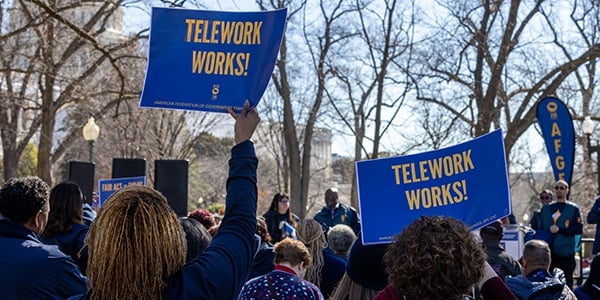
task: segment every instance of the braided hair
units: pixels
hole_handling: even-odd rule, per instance
[[[323,253],[323,249],[327,247],[322,227],[315,219],[307,219],[298,222],[296,235],[298,239],[305,244],[309,251],[312,258],[312,264],[308,267],[305,275],[305,279],[320,287],[322,269],[324,264]]]
[[[102,206],[97,217],[91,227],[87,241],[89,248],[89,265],[87,271],[92,299],[159,299],[166,284],[165,280],[184,265],[186,256],[186,244],[185,235],[176,215],[169,206],[165,197],[153,189],[134,185],[118,191]]]

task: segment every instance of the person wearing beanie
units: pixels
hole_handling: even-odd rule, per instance
[[[513,276],[521,275],[521,266],[516,259],[506,252],[504,248],[499,244],[503,237],[503,226],[501,221],[496,221],[490,224],[489,224],[481,229],[480,233],[483,243],[482,245],[484,250],[487,255],[487,261],[499,276],[503,279],[508,275]]]
[[[306,269],[311,263],[311,256],[308,249],[302,242],[285,237],[282,241],[275,244],[275,266],[274,270],[264,275],[252,279],[245,283],[240,293],[239,300],[262,299],[272,299],[293,300],[297,299],[306,300],[320,300],[324,299],[318,287],[308,281],[303,279]]]
[[[383,259],[387,246],[386,244],[370,245],[363,245],[359,237],[352,245],[349,254],[346,271],[339,284],[333,293],[330,300],[374,299],[378,292],[384,289],[387,284],[387,276]]]

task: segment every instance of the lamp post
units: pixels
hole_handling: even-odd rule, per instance
[[[88,119],[88,120],[86,124],[83,128],[83,136],[86,141],[88,141],[89,147],[89,162],[93,164],[93,151],[94,143],[97,139],[99,135],[100,131],[99,127],[95,122],[95,120],[93,116]]]
[[[582,129],[583,133],[587,136],[587,144],[588,152],[587,150],[588,158],[591,159],[591,153],[597,153],[597,171],[596,169],[597,175],[598,193],[600,196],[600,146],[596,141],[596,145],[592,146],[591,141],[591,135],[594,129],[595,125],[593,121],[591,120],[590,116],[586,116],[582,124]]]

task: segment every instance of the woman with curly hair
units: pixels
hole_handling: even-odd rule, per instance
[[[308,267],[304,278],[318,286],[325,297],[328,298],[345,273],[345,262],[337,257],[333,251],[328,248],[324,233],[321,225],[315,219],[307,219],[299,222],[297,226],[297,238],[309,249],[312,259],[312,264]]]
[[[263,216],[267,225],[269,233],[273,243],[278,242],[288,235],[283,229],[284,222],[286,222],[294,228],[299,220],[299,219],[292,211],[290,204],[290,197],[286,193],[280,192],[274,195],[269,209]]]
[[[384,256],[389,285],[377,295],[376,300],[385,299],[427,300],[448,299],[456,300],[463,299],[477,283],[481,283],[481,292],[485,299],[516,299],[504,283],[487,264],[485,254],[468,227],[460,221],[450,217],[437,216],[429,217],[423,216],[413,222],[399,234],[389,246]]]
[[[82,273],[86,273],[87,266],[88,252],[86,247],[84,247],[84,240],[89,230],[89,226],[84,224],[83,215],[83,210],[84,200],[82,192],[76,183],[67,181],[67,182],[60,183],[53,187],[50,193],[50,203],[52,204],[48,219],[48,223],[41,237],[42,242],[58,246],[62,252],[70,256],[76,263],[79,267]]]

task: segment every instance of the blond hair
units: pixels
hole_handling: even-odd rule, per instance
[[[165,197],[151,188],[134,186],[123,189],[114,194],[101,208],[97,217],[90,228],[87,240],[89,248],[89,263],[87,271],[90,291],[93,299],[159,299],[166,284],[165,280],[184,265],[186,254],[186,244],[185,235],[175,214],[169,206]]]
[[[297,238],[308,248],[312,258],[312,264],[308,267],[304,278],[307,280],[320,287],[321,273],[324,264],[323,253],[323,249],[327,247],[324,237],[323,229],[319,223],[313,219],[308,219],[302,220],[297,224]]]
[[[367,288],[353,281],[350,277],[346,271],[342,278],[336,287],[331,296],[328,300],[350,300],[373,299],[377,295],[379,291]]]

